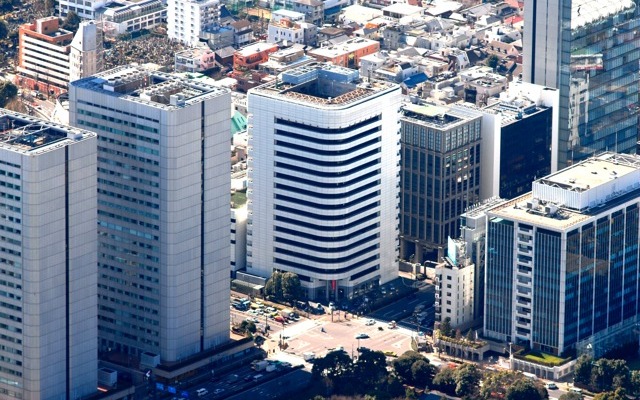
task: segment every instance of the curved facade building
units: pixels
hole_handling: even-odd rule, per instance
[[[321,299],[342,299],[397,277],[397,268],[399,140],[398,112],[401,96],[399,86],[386,83],[362,83],[357,71],[323,64],[312,64],[283,73],[277,81],[249,91],[249,199],[247,272],[268,278],[274,271],[289,271],[297,273],[310,298]]]

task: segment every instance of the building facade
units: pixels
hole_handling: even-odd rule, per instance
[[[399,139],[397,114],[400,106],[400,88],[395,84],[362,82],[357,71],[326,64],[311,64],[283,72],[279,80],[251,90],[248,96],[249,118],[248,198],[247,273],[268,278],[275,271],[292,271],[298,275],[310,299],[341,299],[397,278],[397,187]]]
[[[457,237],[460,227],[459,215],[469,206],[480,201],[480,157],[481,125],[482,115],[477,111],[458,106],[446,107],[410,104],[403,107],[400,120],[402,136],[401,140],[400,235],[400,256],[404,259],[420,262],[426,259],[435,260],[438,249],[445,247],[449,236]]]
[[[482,143],[481,154],[482,162],[480,195],[483,200],[495,196],[507,199],[516,197],[529,191],[531,182],[554,171],[557,160],[559,98],[559,90],[519,81],[509,83],[509,88],[497,99],[492,99],[488,105],[480,110],[483,114],[482,125]]]
[[[215,24],[219,18],[219,0],[167,0],[167,33],[169,38],[177,40],[190,46],[197,46],[200,41],[199,37],[201,33],[207,26]]]
[[[603,3],[589,0],[553,0],[544,2],[531,1],[525,6],[524,53],[523,77],[525,81],[558,89],[560,93],[558,168],[565,167],[601,151],[607,150],[622,153],[635,153],[638,133],[637,123],[638,85],[640,35],[637,34],[640,24],[639,11],[634,1],[629,0]],[[558,18],[547,18],[556,14]]]
[[[69,58],[69,82],[101,72],[103,67],[103,40],[101,27],[94,21],[84,21],[79,24],[78,32],[77,30],[70,45]]]
[[[167,9],[164,3],[160,0],[144,0],[136,2],[124,0],[110,2],[96,11],[96,19],[102,23],[105,36],[114,37],[124,34],[137,32],[143,29],[151,29],[166,21],[167,15]]]
[[[566,355],[575,349],[579,355],[588,348],[596,357],[626,342],[636,342],[635,326],[638,321],[639,297],[638,276],[639,272],[638,243],[640,199],[640,156],[604,153],[532,182],[531,192],[489,210],[486,243],[486,271],[484,332],[486,336],[556,355]]]
[[[98,194],[99,346],[101,351],[113,350],[135,356],[145,352],[159,355],[162,362],[173,362],[226,343],[229,339],[229,203],[230,184],[229,135],[230,91],[163,73],[151,72],[137,66],[123,66],[71,83],[70,88],[70,121],[73,126],[88,128],[98,133]]]
[[[60,0],[57,2],[58,6],[58,14],[62,17],[66,17],[69,12],[72,11],[76,13],[80,18],[87,19],[96,19],[96,10],[105,5],[109,0]]]
[[[0,362],[0,399],[44,399],[79,398],[96,393],[98,368],[97,359],[97,315],[96,156],[96,133],[50,123],[3,109],[0,113],[0,261],[0,284],[3,298],[0,304],[0,344],[2,351]]]

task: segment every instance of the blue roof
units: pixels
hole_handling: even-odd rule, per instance
[[[424,82],[428,80],[428,78],[425,73],[419,73],[415,75],[414,75],[407,79],[403,82],[407,87],[414,87],[418,85],[420,83]]]

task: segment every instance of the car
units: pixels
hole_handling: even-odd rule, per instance
[[[546,388],[549,389],[554,390],[558,389],[558,386],[553,382],[549,382],[548,384],[547,382]]]
[[[336,309],[336,306],[334,302],[330,302],[329,305],[329,309],[333,311],[337,310]]]
[[[214,395],[217,395],[222,393],[226,390],[222,388],[216,388],[213,392]]]
[[[369,335],[365,333],[360,333],[355,336],[355,339],[368,339],[369,337]]]
[[[366,326],[370,326],[375,325],[376,321],[373,319],[367,319],[365,323]]]

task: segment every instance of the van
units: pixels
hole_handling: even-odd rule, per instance
[[[577,393],[578,394],[582,397],[583,392],[582,389],[573,387],[569,389],[569,392]]]
[[[198,397],[200,397],[204,396],[208,394],[208,390],[203,388],[196,390],[196,393]]]
[[[258,375],[253,376],[253,380],[254,382],[258,382],[263,375],[261,374],[256,374]]]

